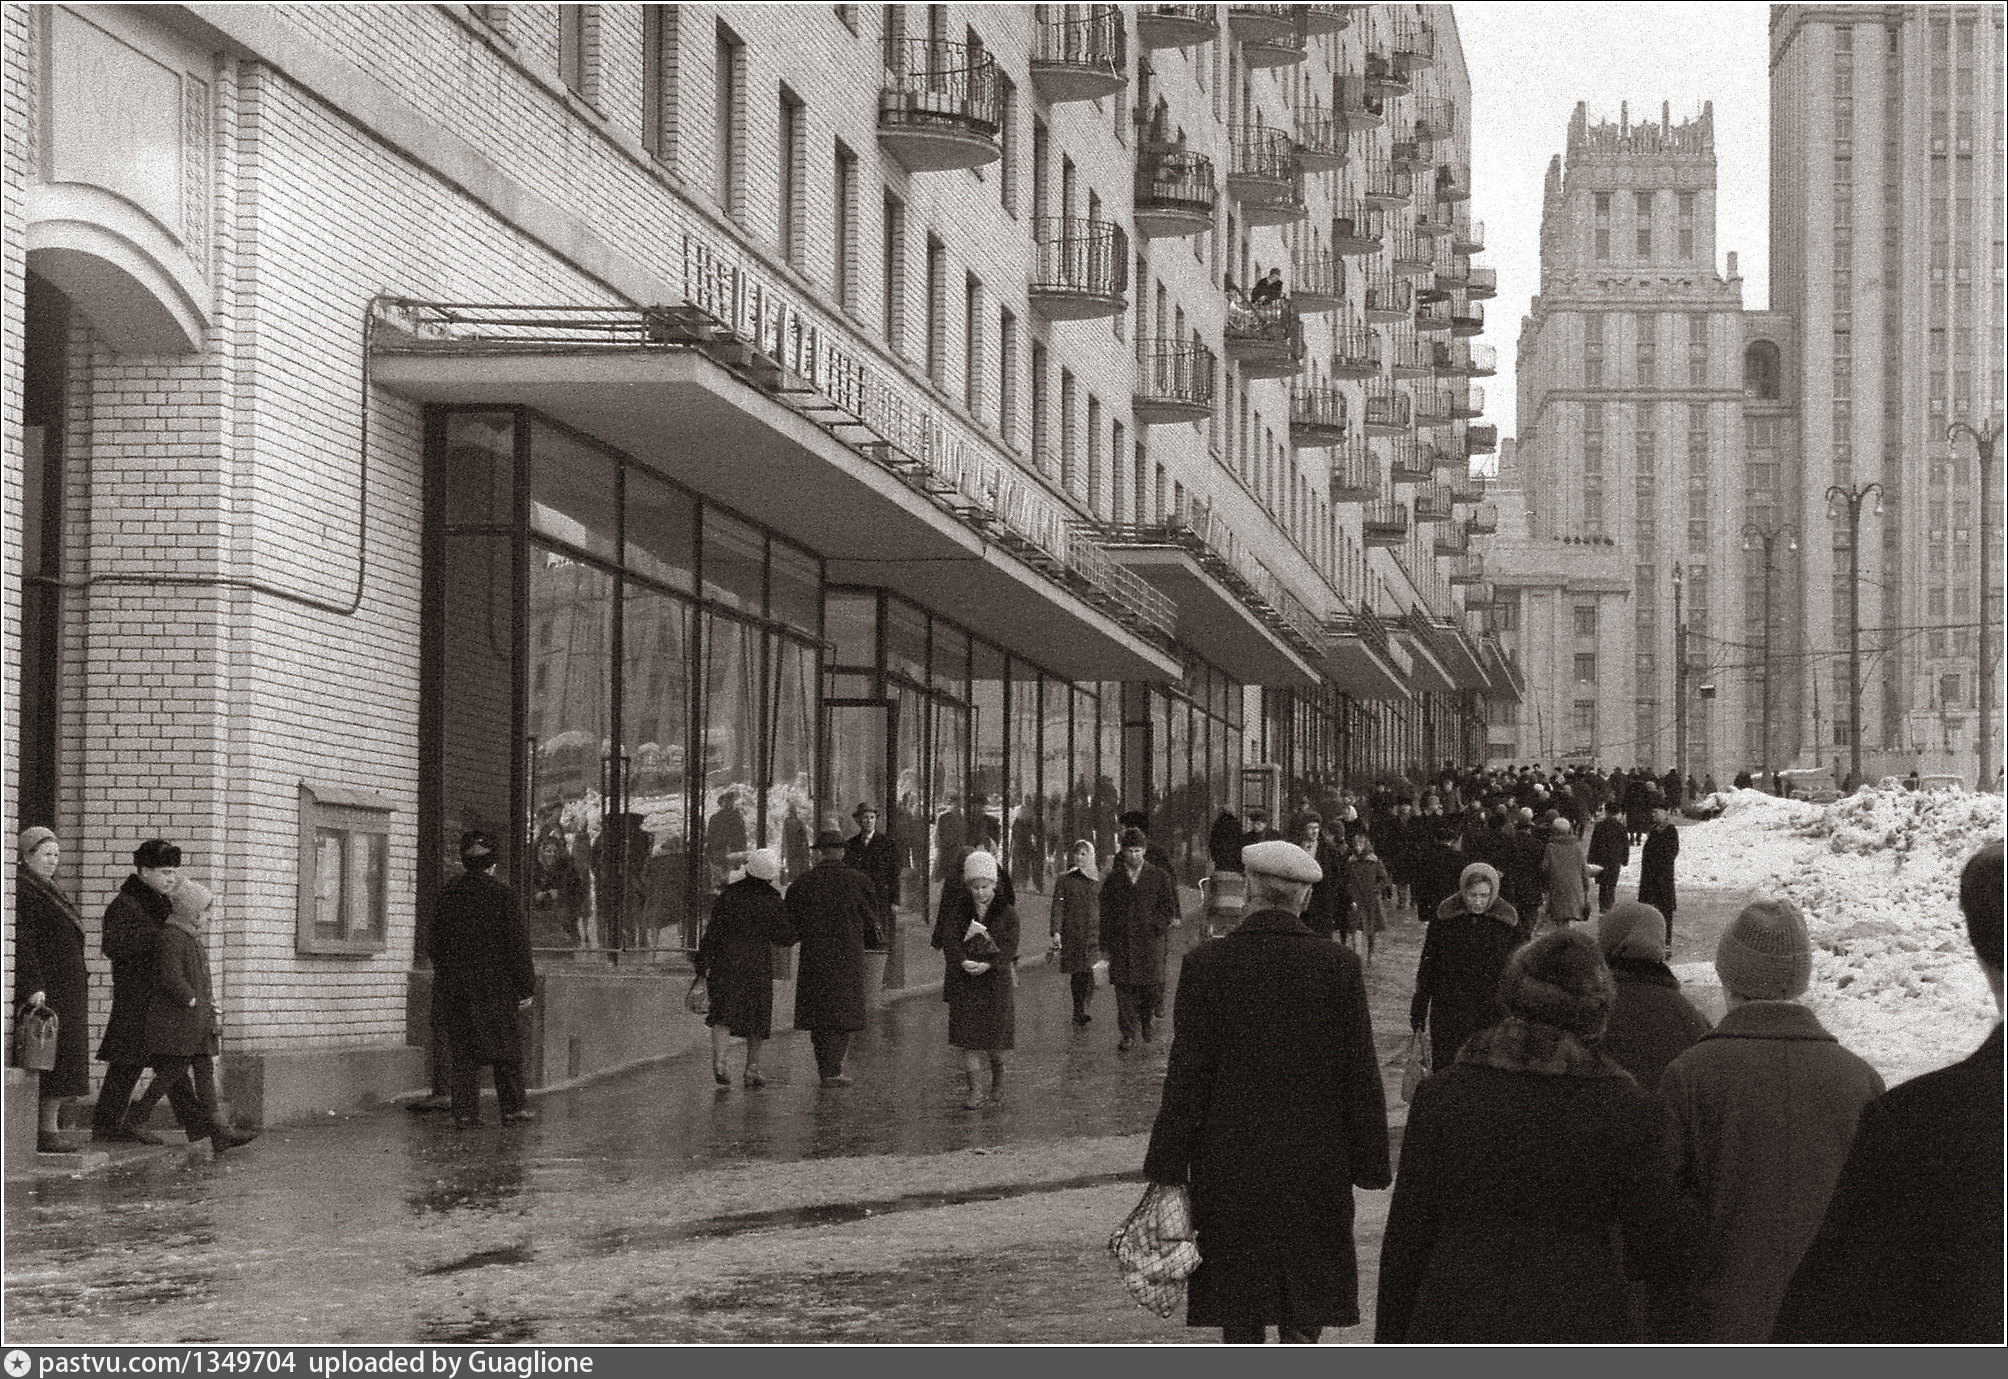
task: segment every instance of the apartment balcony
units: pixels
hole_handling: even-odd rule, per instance
[[[1466,431],[1466,442],[1467,454],[1472,455],[1491,454],[1497,452],[1498,442],[1497,426],[1493,424],[1476,424],[1468,427]]]
[[[1366,435],[1396,438],[1407,438],[1412,428],[1410,399],[1407,393],[1397,388],[1389,380],[1369,384],[1364,402],[1362,426]]]
[[[1441,380],[1461,380],[1466,377],[1466,362],[1460,357],[1462,350],[1447,337],[1433,337],[1430,341],[1432,376]]]
[[[1453,335],[1462,338],[1470,338],[1482,334],[1485,328],[1485,318],[1483,304],[1477,301],[1467,301],[1460,303],[1453,303],[1450,312],[1450,327]]]
[[[1440,202],[1425,200],[1417,205],[1413,225],[1414,232],[1425,240],[1439,241],[1452,232],[1453,224],[1453,213],[1449,206]]]
[[[1412,178],[1426,171],[1430,164],[1430,154],[1427,146],[1421,143],[1414,137],[1412,127],[1398,129],[1389,147],[1389,157],[1394,166],[1409,174]]]
[[[1446,296],[1451,293],[1467,291],[1471,269],[1468,258],[1453,252],[1448,263],[1440,263],[1435,266],[1433,289],[1434,293]]]
[[[1457,554],[1457,558],[1447,564],[1444,572],[1449,583],[1454,586],[1466,587],[1480,583],[1485,579],[1485,559],[1482,553],[1467,551]]]
[[[1139,47],[1147,51],[1196,46],[1218,38],[1217,5],[1147,4],[1138,6],[1137,29]]]
[[[1362,537],[1364,544],[1370,547],[1392,548],[1406,544],[1410,526],[1407,506],[1399,501],[1383,499],[1364,504],[1362,511]]]
[[[1459,476],[1469,473],[1469,458],[1464,455],[1461,442],[1452,447],[1430,442],[1427,449],[1432,471],[1437,481],[1450,483],[1455,498],[1455,482]]]
[[[1418,487],[1414,493],[1413,506],[1413,518],[1416,523],[1450,523],[1452,502],[1448,489],[1441,484],[1430,483]]]
[[[1453,140],[1456,136],[1457,121],[1455,103],[1447,98],[1417,101],[1414,117],[1414,137],[1421,143],[1432,144]]]
[[[1291,386],[1289,434],[1291,444],[1298,448],[1325,448],[1339,445],[1345,438],[1348,426],[1346,399],[1342,391],[1334,385],[1303,382],[1295,382]]]
[[[1041,97],[1052,104],[1100,99],[1121,90],[1127,83],[1127,35],[1121,7],[1113,4],[1036,5],[1036,37],[1030,67],[1032,80]]]
[[[1495,588],[1489,581],[1481,580],[1465,586],[1464,606],[1469,611],[1486,612],[1493,608],[1496,600]],[[1496,667],[1508,664],[1503,657],[1494,662]],[[1512,702],[1520,702],[1516,695]]]
[[[1364,133],[1380,128],[1385,120],[1385,96],[1369,84],[1364,76],[1359,74],[1342,74],[1335,79],[1334,89],[1335,95],[1334,119],[1339,122],[1351,133]]]
[[[1416,385],[1412,390],[1412,414],[1414,426],[1419,429],[1432,429],[1451,424],[1454,418],[1451,390],[1448,386],[1432,385]],[[1432,469],[1435,467],[1433,452],[1429,457]]]
[[[1127,237],[1116,223],[1077,218],[1041,217],[1034,221],[1036,264],[1028,295],[1032,308],[1051,321],[1103,318],[1122,313],[1127,309],[1129,251]]]
[[[1362,78],[1367,88],[1384,98],[1407,96],[1412,88],[1412,84],[1406,72],[1395,65],[1390,54],[1383,50],[1372,50],[1364,53]]]
[[[1437,525],[1433,533],[1432,548],[1435,556],[1460,559],[1468,553],[1469,535],[1465,524],[1445,519]]]
[[[1305,173],[1324,173],[1342,169],[1347,162],[1348,144],[1347,129],[1331,112],[1318,105],[1299,109],[1295,114],[1294,127],[1295,152],[1299,166]]]
[[[1335,252],[1349,256],[1373,255],[1381,252],[1384,240],[1383,213],[1380,208],[1347,196],[1341,196],[1336,204],[1331,230],[1331,247]]]
[[[1436,61],[1435,33],[1432,24],[1402,7],[1392,10],[1392,31],[1389,47],[1390,62],[1398,72],[1409,74],[1434,66]]]
[[[1330,643],[1325,665],[1330,678],[1355,700],[1406,699],[1409,695],[1407,676],[1410,668],[1406,652],[1393,646],[1386,627],[1369,607],[1342,608],[1329,616],[1324,627]]]
[[[1294,259],[1290,275],[1291,298],[1301,313],[1309,314],[1335,311],[1344,304],[1346,288],[1345,261],[1331,250],[1319,251],[1305,251]]]
[[[1284,131],[1259,127],[1237,127],[1232,131],[1233,159],[1228,178],[1228,188],[1238,203],[1243,224],[1262,226],[1283,225],[1307,216],[1299,167],[1291,138]]]
[[[891,44],[880,100],[879,139],[891,155],[910,171],[946,171],[979,167],[1002,158],[999,133],[1003,119],[1001,89],[993,57],[970,44],[913,38]]]
[[[1471,195],[1470,171],[1468,166],[1446,164],[1438,167],[1433,180],[1435,201],[1450,204],[1467,202]]]
[[[1473,384],[1467,384],[1461,389],[1453,387],[1453,416],[1459,419],[1470,420],[1482,416],[1485,408],[1485,395],[1483,387]]]
[[[1304,62],[1308,55],[1307,31],[1298,6],[1287,4],[1243,4],[1229,6],[1229,24],[1234,38],[1242,44],[1244,62],[1251,68],[1268,68],[1288,66]]]
[[[1486,491],[1487,481],[1483,475],[1473,472],[1467,460],[1446,471],[1446,479],[1450,486],[1454,501],[1467,506],[1481,501]]]
[[[1433,478],[1433,467],[1430,455],[1420,441],[1405,432],[1390,437],[1388,447],[1390,482],[1397,484],[1426,484]],[[1412,400],[1404,394],[1403,401],[1411,405],[1399,409],[1404,412],[1412,412]],[[1374,400],[1370,394],[1369,403]]]
[[[1452,306],[1446,299],[1418,306],[1415,315],[1415,330],[1424,334],[1449,333],[1452,327]]]
[[[1363,161],[1363,176],[1360,195],[1367,204],[1383,210],[1394,210],[1406,207],[1412,198],[1413,188],[1411,176],[1393,164],[1385,154],[1376,149],[1369,152]]]
[[[1496,347],[1488,344],[1473,343],[1468,348],[1468,355],[1464,371],[1468,377],[1477,378],[1491,377],[1496,373],[1497,361]]]
[[[1390,237],[1388,248],[1389,264],[1395,275],[1410,278],[1432,275],[1434,266],[1434,251],[1429,242],[1418,237],[1411,229],[1396,228]]]
[[[1334,503],[1363,503],[1377,500],[1382,494],[1381,470],[1378,459],[1364,436],[1346,438],[1329,456],[1329,498]]]
[[[1483,221],[1472,219],[1459,211],[1455,216],[1451,238],[1453,254],[1468,257],[1484,251],[1485,246],[1485,227]]]
[[[1497,273],[1495,268],[1485,265],[1472,265],[1469,270],[1469,277],[1464,289],[1468,299],[1475,300],[1491,299],[1497,295]]]
[[[1224,340],[1227,355],[1238,363],[1244,377],[1260,379],[1292,377],[1301,370],[1304,354],[1302,323],[1292,302],[1285,300],[1253,305],[1230,301]]]
[[[1214,166],[1207,156],[1193,151],[1152,144],[1140,150],[1134,181],[1134,222],[1138,235],[1146,239],[1187,238],[1212,229],[1217,201]]]
[[[1150,338],[1137,342],[1137,376],[1132,398],[1132,415],[1141,425],[1180,424],[1202,420],[1213,412],[1217,382],[1217,359],[1209,348],[1197,342]]]
[[[1434,375],[1433,342],[1418,337],[1410,326],[1405,325],[1392,333],[1388,362],[1388,371],[1391,378],[1398,380],[1428,379]]]
[[[1476,504],[1468,522],[1469,531],[1475,535],[1494,535],[1498,529],[1498,515],[1496,502],[1481,502]]]
[[[1378,377],[1382,369],[1382,349],[1380,333],[1363,325],[1348,325],[1337,333],[1328,371],[1335,378],[1358,381]]]
[[[1366,321],[1377,324],[1393,324],[1408,320],[1413,310],[1412,283],[1384,271],[1369,277],[1362,301],[1362,309]]]
[[[1302,13],[1307,32],[1312,35],[1329,35],[1341,32],[1350,26],[1356,6],[1347,4],[1306,4],[1298,7]]]

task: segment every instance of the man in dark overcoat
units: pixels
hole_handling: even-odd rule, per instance
[[[1640,875],[1637,898],[1640,902],[1657,908],[1665,918],[1665,945],[1671,951],[1676,903],[1675,869],[1679,850],[1679,832],[1665,806],[1660,804],[1651,809],[1651,822],[1640,856]]]
[[[1162,1000],[1168,949],[1168,932],[1179,916],[1176,886],[1170,874],[1144,860],[1149,838],[1133,826],[1121,834],[1119,860],[1102,885],[1098,901],[1099,939],[1110,966],[1110,981],[1117,995],[1120,1051],[1131,1050],[1139,1034],[1146,1043],[1153,1039],[1153,1023]]]
[[[1616,891],[1622,869],[1630,862],[1630,848],[1623,822],[1610,807],[1599,805],[1587,855],[1588,862],[1602,869],[1597,878],[1600,913],[1609,911],[1616,902]]]
[[[879,830],[880,813],[871,802],[860,802],[852,814],[859,830],[843,846],[843,859],[848,866],[864,874],[871,882],[882,908],[880,914],[887,917],[899,902],[901,865],[898,845],[891,836]]]
[[[152,1001],[157,944],[172,909],[171,896],[179,880],[182,850],[164,839],[151,839],[133,852],[134,873],[128,877],[105,912],[100,945],[112,968],[112,1006],[97,1057],[108,1064],[93,1115],[93,1141],[163,1143],[158,1136],[132,1122],[128,1114],[131,1097],[148,1064],[145,1029],[146,1012]]]
[[[1999,1019],[1983,1043],[1965,1060],[1900,1084],[1864,1108],[1855,1137],[1816,1236],[1797,1265],[1771,1336],[1772,1341],[1816,1344],[2000,1345],[2003,1339],[2003,1029]],[[1958,894],[1972,948],[2000,1012],[2003,1000],[2003,843],[1997,840],[1978,851],[1963,867]]]
[[[1352,1190],[1385,1188],[1391,1180],[1386,1109],[1359,957],[1316,936],[1298,918],[1321,872],[1310,856],[1292,844],[1271,840],[1244,850],[1250,913],[1231,933],[1193,948],[1183,961],[1174,1014],[1174,1035],[1160,1111],[1153,1127],[1144,1171],[1151,1182],[1190,1186],[1201,1263],[1188,1282],[1187,1325],[1221,1327],[1227,1343],[1259,1343],[1273,1324],[1283,1342],[1315,1343],[1324,1326],[1352,1326],[1359,1321]]]
[[[816,865],[789,886],[782,908],[801,943],[793,1027],[809,1031],[823,1087],[846,1087],[853,1080],[842,1071],[851,1034],[866,1028],[865,951],[882,945],[878,919],[880,901],[872,882],[859,870],[845,863],[846,841],[834,830],[821,832],[815,840]]]
[[[535,997],[535,974],[518,898],[512,888],[492,875],[499,851],[492,836],[479,831],[464,834],[460,846],[463,873],[440,888],[426,947],[434,969],[434,1001],[444,1003],[444,1021],[453,1053],[452,1114],[457,1129],[479,1125],[479,1069],[483,1064],[492,1066],[501,1119],[505,1125],[533,1120],[535,1115],[526,1109],[517,1011]]]

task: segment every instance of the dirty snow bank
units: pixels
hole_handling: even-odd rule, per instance
[[[2003,836],[2003,800],[1998,796],[1896,789],[1866,789],[1827,806],[1780,799],[1754,790],[1722,792],[1723,816],[1683,830],[1679,884],[1751,890],[1760,896],[1788,896],[1805,912],[1815,948],[1812,988],[1806,1000],[1835,1035],[1875,1066],[1891,1085],[1962,1058],[1984,1038],[1996,1015],[1993,1000],[1972,956],[1957,903],[1958,870],[1980,845]]]

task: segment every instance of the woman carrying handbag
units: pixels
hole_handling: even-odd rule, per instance
[[[15,997],[17,1042],[24,1028],[24,1015],[43,1022],[42,1011],[54,1012],[56,1041],[54,1063],[40,1073],[38,1152],[68,1152],[81,1148],[81,1139],[64,1136],[59,1127],[62,1108],[67,1101],[89,1093],[88,1049],[89,997],[83,921],[71,900],[54,884],[61,851],[55,833],[38,825],[20,834],[17,903]]]

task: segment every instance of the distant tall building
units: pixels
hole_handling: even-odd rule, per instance
[[[1819,760],[1845,760],[1849,742],[1849,528],[1828,512],[1827,488],[1880,484],[1881,513],[1869,499],[1860,522],[1864,772],[1870,777],[1918,768],[1971,775],[1975,768],[1979,625],[2000,626],[2000,560],[1983,607],[1978,557],[1983,507],[1999,553],[1999,486],[1983,505],[1971,439],[1947,441],[1948,426],[2000,415],[2003,397],[2003,12],[2000,6],[1782,5],[1771,8],[1771,271],[1773,307],[1799,322],[1803,464],[1781,476],[1775,499],[1805,532],[1801,619],[1809,645],[1804,731]]]
[[[1525,508],[1525,535],[1502,534],[1487,545],[1487,573],[1498,589],[1497,620],[1519,631],[1513,645],[1530,687],[1512,734],[1519,758],[1680,768],[1697,776],[1734,771],[1747,752],[1741,726],[1756,685],[1745,681],[1747,591],[1738,579],[1743,520],[1746,320],[1732,253],[1726,276],[1716,271],[1713,109],[1675,125],[1665,107],[1656,123],[1590,122],[1580,103],[1547,176],[1541,244],[1541,285],[1518,341],[1517,483]],[[1676,703],[1676,599],[1692,633],[1684,759]],[[1774,605],[1774,633],[1786,620]]]

